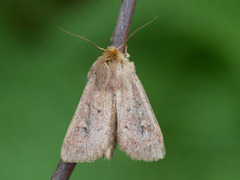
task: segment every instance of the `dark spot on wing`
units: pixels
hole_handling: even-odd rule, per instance
[[[86,132],[84,133],[88,133],[88,131],[87,127],[85,127],[82,129]]]
[[[141,134],[145,133],[144,132],[144,126],[140,126],[141,130]]]

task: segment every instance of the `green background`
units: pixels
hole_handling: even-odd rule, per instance
[[[111,180],[133,179],[166,180],[190,180],[194,179],[213,180],[235,180],[240,179],[240,90],[240,0],[153,0],[143,1],[139,0],[136,9],[131,28],[131,32],[155,17],[160,16],[156,21],[136,34],[128,43],[128,52],[131,56],[129,60],[134,61],[138,75],[144,86],[164,134],[167,153],[164,160],[149,163],[138,161],[133,161],[117,148],[111,162],[101,159],[91,163],[78,164],[71,177],[72,180],[83,179],[93,180],[98,179]],[[91,0],[87,1],[63,0],[41,1],[15,0],[9,1],[1,0],[0,5],[0,123],[0,179],[19,180],[35,180],[50,179],[60,159],[60,151],[63,139],[86,82],[86,76],[91,65],[102,52],[82,40],[69,35],[59,30],[57,26],[90,39],[101,47],[107,47],[118,15],[120,0]]]

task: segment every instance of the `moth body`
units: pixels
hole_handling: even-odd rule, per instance
[[[113,155],[117,140],[121,150],[125,151],[128,156],[135,160],[151,161],[156,160],[163,159],[165,155],[165,151],[162,133],[147,97],[142,85],[135,72],[134,64],[127,59],[125,55],[114,46],[110,46],[106,50],[96,61],[92,66],[88,74],[88,82],[85,88],[73,118],[66,134],[63,144],[61,154],[62,159],[66,162],[90,162],[102,157],[110,159]]]

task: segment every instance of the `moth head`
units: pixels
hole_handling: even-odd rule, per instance
[[[120,56],[122,56],[122,53],[118,50],[119,49],[114,46],[109,46],[104,53],[104,54],[108,60],[109,59],[115,60],[119,59]]]

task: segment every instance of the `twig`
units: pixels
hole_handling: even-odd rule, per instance
[[[110,45],[112,45],[118,47],[124,43],[128,36],[128,34],[131,23],[132,18],[134,13],[136,2],[138,0],[122,0],[120,8],[119,14],[115,28],[115,29],[112,36],[110,40]],[[67,163],[61,160],[56,169],[52,177],[52,180],[68,180],[74,169],[76,165],[76,163]],[[125,46],[123,46],[120,50],[123,52],[125,50]]]
[[[52,177],[52,180],[68,180],[70,176],[72,173],[72,172],[76,165],[76,163],[67,163],[61,160],[56,169]]]
[[[138,0],[122,0],[122,2],[120,8],[119,14],[115,28],[115,29],[112,36],[110,40],[110,45],[113,45],[117,47],[121,46],[126,40],[128,37],[128,35],[131,23],[135,8],[136,2]],[[125,46],[124,46],[120,49],[123,53],[125,49]]]

